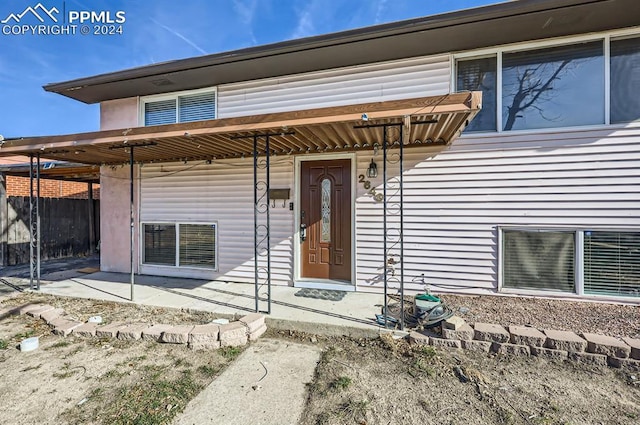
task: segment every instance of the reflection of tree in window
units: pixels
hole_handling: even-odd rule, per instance
[[[604,61],[602,40],[578,45],[564,46],[538,50],[512,53],[504,53],[503,58],[503,90],[502,94],[504,130],[596,124],[604,122]]]

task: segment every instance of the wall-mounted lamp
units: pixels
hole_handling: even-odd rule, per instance
[[[367,177],[370,178],[376,178],[378,175],[377,165],[372,158],[371,161],[367,170]]]

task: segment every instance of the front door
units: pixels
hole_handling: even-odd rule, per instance
[[[339,160],[305,161],[301,162],[301,198],[300,213],[301,235],[306,235],[301,242],[301,278],[330,279],[351,282],[351,159],[340,159]]]

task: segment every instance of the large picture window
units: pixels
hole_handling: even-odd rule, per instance
[[[501,262],[502,274],[502,287],[508,289],[523,289],[575,293],[589,295],[599,295],[619,297],[640,297],[640,231],[618,231],[514,229],[504,228],[502,232]]]
[[[602,41],[521,52],[507,53],[503,54],[502,79],[502,128],[506,131],[510,130],[531,129],[598,124],[604,124],[604,62]]]
[[[457,91],[483,91],[482,110],[464,131],[508,131],[624,123],[640,120],[640,97],[636,95],[640,90],[640,37],[636,36],[621,38],[606,38],[525,50],[513,48],[498,49],[493,56],[459,58],[456,63],[455,83]]]
[[[143,264],[182,267],[193,267],[213,269],[217,268],[216,260],[217,246],[217,226],[213,224],[167,223],[144,223],[143,228],[144,239],[143,252]]]

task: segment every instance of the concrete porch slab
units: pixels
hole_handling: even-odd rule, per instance
[[[272,297],[271,313],[266,316],[268,327],[282,326],[297,331],[358,336],[376,336],[381,328],[375,321],[375,314],[380,312],[383,301],[383,294],[359,292],[349,292],[339,301],[301,297],[295,295],[301,288],[272,285]],[[255,288],[253,284],[173,278],[141,275],[135,277],[134,294],[134,304],[171,308],[207,311],[226,316],[244,316],[255,311]],[[130,275],[121,273],[98,272],[71,279],[42,283],[41,292],[58,296],[66,296],[120,302],[130,302]],[[263,312],[267,307],[266,301],[260,301],[260,308]]]

